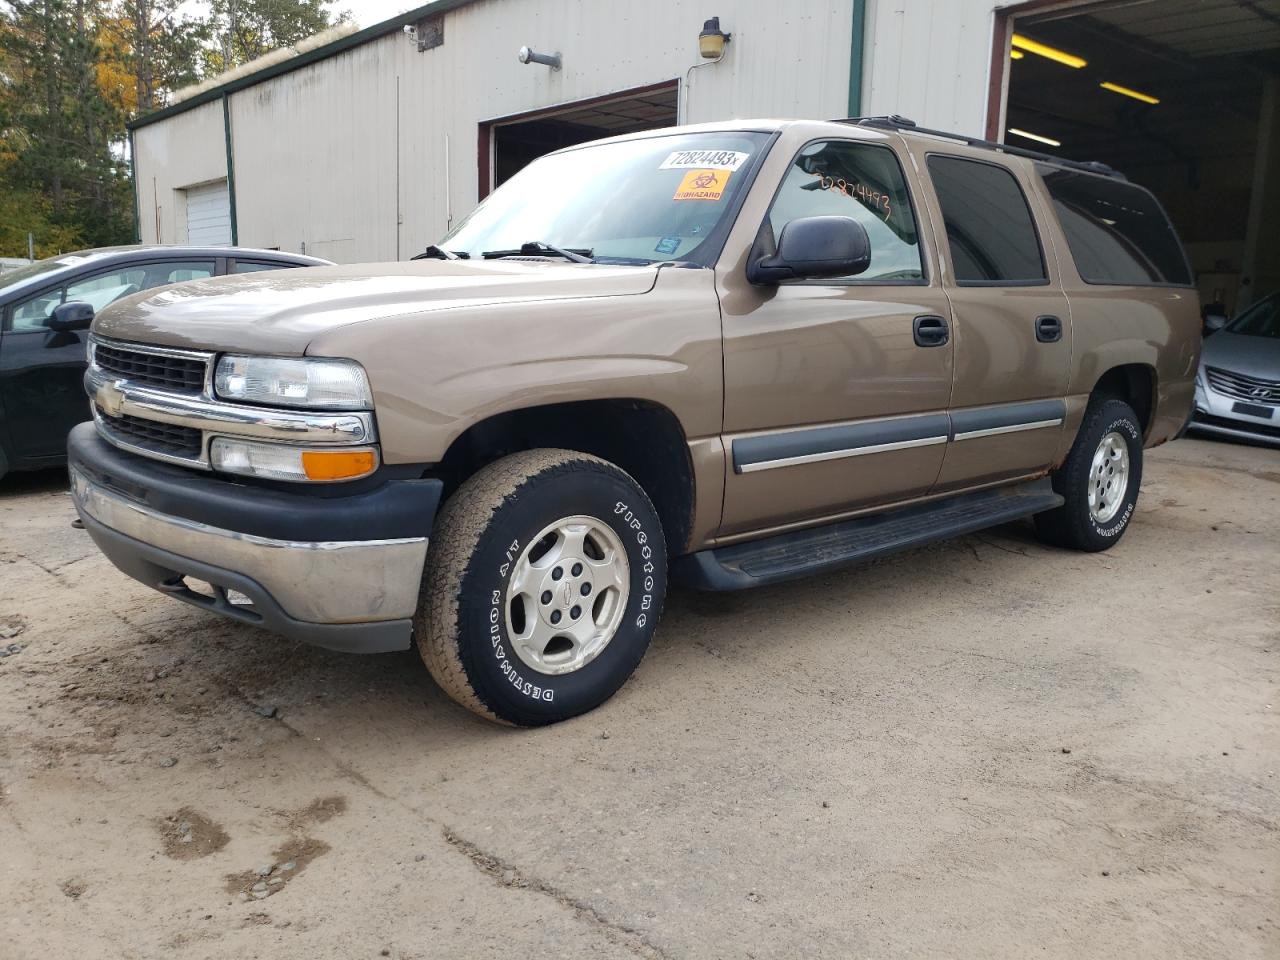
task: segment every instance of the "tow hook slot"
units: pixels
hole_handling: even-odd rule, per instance
[[[157,589],[197,606],[249,623],[261,623],[263,618],[253,608],[253,602],[251,598],[237,590],[230,590],[218,584],[178,574],[155,585]]]

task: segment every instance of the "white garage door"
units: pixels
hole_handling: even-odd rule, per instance
[[[228,245],[232,242],[227,181],[221,181],[187,189],[187,242],[192,245]]]

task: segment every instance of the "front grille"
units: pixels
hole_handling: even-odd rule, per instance
[[[189,459],[198,459],[202,452],[202,433],[197,429],[153,421],[127,415],[117,416],[109,415],[99,407],[97,413],[100,422],[109,434],[121,442],[142,448],[149,451]]]
[[[1208,382],[1211,388],[1222,394],[1250,402],[1276,405],[1280,405],[1280,381],[1256,378],[1206,365],[1205,371]]]
[[[124,348],[98,343],[94,349],[94,364],[110,374],[138,383],[162,387],[182,392],[198,393],[203,389],[206,373],[206,360],[170,356],[148,352],[143,349]]]

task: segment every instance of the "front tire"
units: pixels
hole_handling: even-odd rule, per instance
[[[542,449],[513,454],[483,468],[461,485],[441,510],[429,549],[415,633],[421,655],[436,682],[457,702],[488,719],[517,726],[538,726],[580,715],[608,700],[632,674],[649,645],[666,597],[666,549],[660,522],[647,496],[631,477],[615,465],[590,455],[564,450]]]
[[[1127,528],[1135,510],[1140,488],[1143,462],[1143,438],[1137,416],[1128,404],[1118,399],[1108,398],[1090,404],[1076,439],[1063,465],[1052,475],[1053,488],[1066,499],[1062,507],[1036,515],[1035,522],[1040,539],[1055,545],[1090,552],[1099,552],[1114,546]]]

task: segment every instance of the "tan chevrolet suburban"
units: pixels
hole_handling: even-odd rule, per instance
[[[1145,449],[1177,436],[1191,412],[1200,341],[1198,301],[1182,246],[1153,195],[1099,164],[1074,163],[881,118],[837,122],[743,121],[652,131],[568,148],[531,163],[418,261],[215,278],[136,295],[104,310],[93,325],[87,385],[94,419],[69,438],[73,496],[84,526],[116,567],[171,596],[292,638],[353,653],[418,648],[440,686],[470,710],[510,725],[542,725],[589,711],[617,692],[642,659],[662,612],[669,577],[705,590],[734,590],[829,570],[910,546],[1029,516],[1047,542],[1092,552],[1113,546],[1133,518]]]

